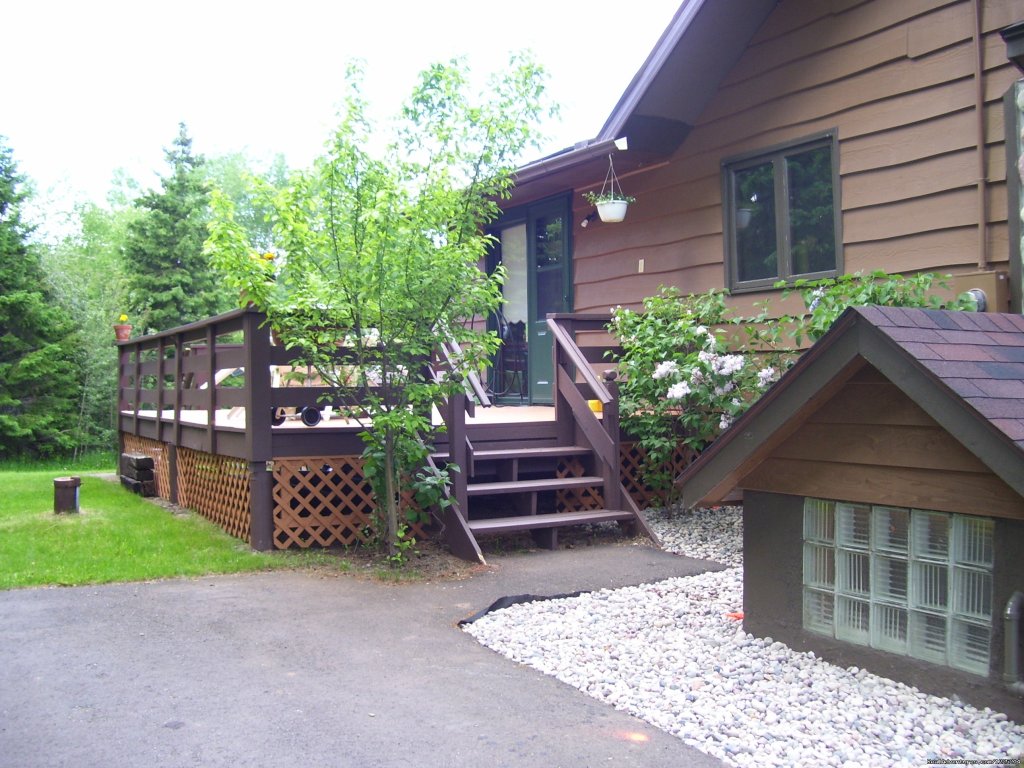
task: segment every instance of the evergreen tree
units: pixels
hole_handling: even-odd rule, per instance
[[[162,191],[151,191],[137,199],[135,205],[144,213],[129,226],[125,257],[125,269],[129,292],[129,315],[138,332],[165,330],[215,314],[230,306],[230,301],[203,252],[208,214],[208,192],[202,173],[203,157],[192,153],[192,141],[183,122],[172,146],[165,154],[172,173],[161,179]]]
[[[54,302],[49,290],[38,254],[29,245],[30,227],[22,220],[20,206],[27,198],[23,177],[18,174],[12,151],[0,137],[0,456],[49,456],[64,453],[73,446],[73,429],[80,383],[75,328],[68,315]]]

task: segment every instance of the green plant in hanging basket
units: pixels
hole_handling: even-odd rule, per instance
[[[624,194],[619,188],[613,191],[609,190],[603,190],[599,192],[590,191],[583,194],[583,196],[590,204],[595,205],[605,202],[620,201],[628,203],[635,202],[635,197]]]

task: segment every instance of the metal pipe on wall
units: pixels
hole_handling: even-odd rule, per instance
[[[1003,681],[1007,689],[1015,695],[1024,697],[1024,681],[1020,676],[1020,659],[1019,655],[1020,639],[1020,623],[1022,611],[1024,607],[1024,594],[1020,591],[1014,591],[1007,603],[1003,613],[1004,625],[1004,660]]]
[[[974,48],[975,111],[977,140],[977,167],[978,259],[978,270],[988,269],[987,246],[987,178],[985,156],[984,84],[983,79],[982,0],[973,0],[973,20],[972,41]]]

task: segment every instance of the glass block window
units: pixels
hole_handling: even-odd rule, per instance
[[[852,504],[816,499],[805,499],[803,523],[803,625],[808,630],[842,640],[957,668],[979,675],[988,675],[992,608],[993,520],[986,518],[876,505]]]

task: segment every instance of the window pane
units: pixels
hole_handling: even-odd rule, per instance
[[[910,621],[910,655],[923,660],[946,664],[946,618],[912,611]]]
[[[849,546],[867,549],[870,543],[870,524],[871,512],[870,507],[859,505],[837,504],[838,530],[838,543],[842,546]]]
[[[830,146],[823,146],[786,158],[789,192],[790,241],[792,271],[796,274],[802,274],[834,270],[836,266],[831,150]]]
[[[914,580],[913,595],[913,607],[926,608],[945,612],[948,608],[948,565],[923,562],[914,562],[912,567]]]
[[[829,543],[833,542],[835,537],[835,502],[806,498],[804,505],[804,535],[805,539]]]
[[[835,582],[835,551],[833,547],[806,543],[804,547],[804,584],[813,586],[826,587],[833,587]]]
[[[550,313],[566,311],[564,299],[563,238],[563,220],[561,216],[540,216],[535,219],[536,293],[535,320],[541,321]]]
[[[950,665],[976,674],[987,675],[989,671],[990,647],[990,629],[986,626],[958,620],[953,620],[952,627]]]
[[[900,608],[883,605],[875,605],[873,608],[872,621],[873,636],[872,645],[883,650],[905,654],[907,653],[908,622],[907,610]]]
[[[993,565],[993,521],[989,519],[962,516],[958,516],[955,520],[957,546],[955,556],[956,562],[988,566]]]
[[[898,553],[907,553],[909,518],[909,510],[900,508],[886,507],[874,507],[874,531],[876,548]]]
[[[992,612],[992,581],[991,574],[970,569],[955,568],[954,573],[955,610],[959,613],[990,620]]]
[[[908,565],[906,561],[877,555],[874,561],[874,584],[875,596],[880,600],[899,603],[905,606],[907,601]]]
[[[866,645],[869,643],[870,614],[869,605],[866,601],[855,600],[848,598],[838,597],[836,607],[835,624],[836,628],[835,636],[839,639]]]
[[[869,554],[865,552],[854,552],[841,550],[838,555],[839,559],[839,588],[842,592],[865,596],[869,596],[869,577],[870,565]]]
[[[913,533],[913,551],[915,555],[937,560],[948,561],[949,547],[949,516],[944,514],[914,510],[912,519]]]
[[[767,162],[760,165],[734,172],[734,221],[737,256],[737,280],[744,281],[779,277],[774,192],[774,163]]]
[[[502,229],[499,235],[501,260],[507,271],[507,277],[502,290],[505,301],[503,311],[506,319],[511,322],[528,320],[527,277],[527,229],[525,224],[519,224]]]
[[[563,220],[561,216],[540,216],[535,219],[535,256],[537,269],[561,264],[563,259]]]
[[[833,634],[834,606],[834,597],[830,594],[805,589],[804,598],[804,627],[810,630],[831,635]]]

